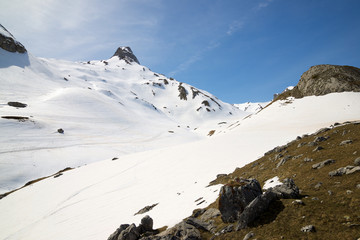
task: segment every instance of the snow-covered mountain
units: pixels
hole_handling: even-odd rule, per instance
[[[129,47],[120,47],[110,59],[84,62],[74,62],[33,57],[29,52],[11,52],[0,48],[0,129],[1,133],[0,140],[0,193],[19,187],[31,180],[49,175],[68,167],[76,167],[89,163],[126,154],[164,147],[201,139],[207,137],[208,133],[219,125],[216,123],[242,118],[248,114],[229,104],[223,102],[207,92],[152,71],[146,67],[141,65]],[[21,46],[4,27],[0,33],[10,45],[16,43]],[[24,107],[14,106],[10,103],[23,104]]]
[[[148,213],[154,220],[154,227],[172,226],[191,214],[193,209],[205,207],[217,198],[220,186],[208,186],[209,182],[215,179],[217,174],[228,173],[253,161],[275,146],[282,145],[297,137],[335,123],[360,119],[360,92],[333,93],[322,96],[309,96],[297,99],[293,97],[275,101],[260,111],[244,119],[249,114],[232,105],[224,103],[209,93],[153,72],[137,63],[126,48],[125,60],[118,54],[105,61],[92,61],[80,63],[33,57],[30,53],[13,53],[0,49],[0,97],[1,101],[0,114],[4,118],[0,119],[1,144],[0,161],[0,180],[2,191],[20,186],[26,180],[49,175],[68,166],[87,165],[38,181],[8,195],[0,200],[0,239],[105,239],[122,223],[138,223],[144,214],[134,215],[143,207],[158,204]],[[209,132],[221,133],[207,138]],[[65,133],[57,132],[61,128]]]

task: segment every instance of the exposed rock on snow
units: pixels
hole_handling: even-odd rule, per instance
[[[114,53],[113,57],[116,56],[121,60],[125,60],[128,63],[136,62],[136,63],[140,64],[140,63],[137,58],[133,53],[130,47],[126,46],[128,47],[119,47],[115,53]]]
[[[24,53],[27,52],[27,51],[23,45],[20,42],[16,41],[12,34],[4,27],[0,24],[0,48],[1,48],[7,51],[12,52]]]

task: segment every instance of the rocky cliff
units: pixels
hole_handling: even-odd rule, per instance
[[[27,51],[23,45],[20,42],[16,41],[12,34],[4,27],[0,24],[0,48],[1,48],[7,51],[12,52],[24,53],[27,52]]]
[[[281,94],[277,96],[277,99],[283,99],[290,96],[297,98],[314,95],[316,96],[323,95],[336,92],[360,92],[360,69],[355,67],[350,66],[330,65],[315,65],[317,66],[312,66],[309,70],[303,73],[297,85],[292,90],[286,91]]]

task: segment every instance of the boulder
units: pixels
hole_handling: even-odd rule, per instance
[[[343,141],[339,144],[340,146],[350,144],[354,141],[351,140],[345,140]]]
[[[138,228],[138,229],[140,233],[141,234],[146,232],[150,232],[154,231],[153,228],[153,220],[150,216],[146,215],[145,217],[141,219],[141,222]]]
[[[302,233],[303,232],[315,232],[316,230],[314,226],[312,225],[308,225],[301,228]]]
[[[236,221],[246,206],[258,196],[262,194],[261,187],[259,183],[256,179],[250,179],[246,180],[241,180],[233,186],[231,185],[226,185],[221,188],[219,195],[220,195],[219,200],[219,208],[223,222],[228,223],[232,223]]]
[[[117,240],[138,240],[140,236],[138,229],[135,224],[132,224],[129,226],[124,230],[120,233]]]
[[[268,191],[270,191],[276,194],[276,196],[280,199],[284,198],[285,199],[295,199],[300,197],[299,189],[291,178],[286,178],[285,180],[284,178],[283,184],[268,189]]]
[[[131,225],[127,224],[123,224],[117,229],[116,230],[116,231],[109,236],[108,240],[117,240],[122,231],[123,231],[129,227]]]
[[[203,221],[207,221],[211,219],[212,218],[214,218],[221,215],[221,214],[219,210],[215,208],[210,208],[208,209],[204,212],[200,218]]]
[[[319,169],[327,165],[329,165],[335,163],[335,160],[331,159],[327,159],[327,160],[321,162],[313,165],[312,166],[313,169]]]
[[[360,157],[356,158],[354,161],[354,165],[356,166],[360,166]]]
[[[248,205],[246,207],[240,216],[236,228],[237,231],[245,228],[257,218],[265,211],[268,209],[269,205],[273,200],[277,199],[277,195],[273,192],[272,191],[268,191],[263,194],[258,196]]]

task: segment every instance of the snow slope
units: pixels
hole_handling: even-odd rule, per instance
[[[0,200],[0,239],[105,239],[122,223],[134,223],[138,224],[143,215],[133,215],[144,206],[160,203],[148,213],[154,220],[155,227],[171,226],[190,215],[193,209],[204,207],[216,199],[220,186],[206,187],[219,173],[227,173],[252,161],[277,145],[285,144],[299,135],[310,133],[334,123],[360,119],[360,93],[335,93],[317,97],[314,96],[275,102],[262,111],[247,118],[228,128],[223,134],[200,141],[123,156],[114,162],[109,159],[66,172],[60,177],[47,179],[20,190]],[[198,205],[196,200],[201,197],[206,201]]]
[[[270,101],[268,102],[249,102],[238,104],[234,104],[234,106],[235,106],[241,110],[248,113],[252,114],[256,113],[266,107],[270,102]]]
[[[0,194],[19,187],[31,180],[50,175],[67,167],[77,167],[86,164],[131,153],[180,144],[205,138],[212,126],[221,121],[241,118],[248,115],[232,105],[223,102],[207,92],[166,77],[136,63],[128,63],[115,56],[105,61],[73,62],[51,59],[36,58],[29,53],[11,53],[0,48],[0,117],[9,116],[26,117],[30,119],[22,122],[11,119],[0,118]],[[7,102],[20,102],[28,105],[24,108],[10,107]],[[57,132],[60,128],[64,130],[64,135]],[[183,93],[183,100],[179,97],[181,89]]]

